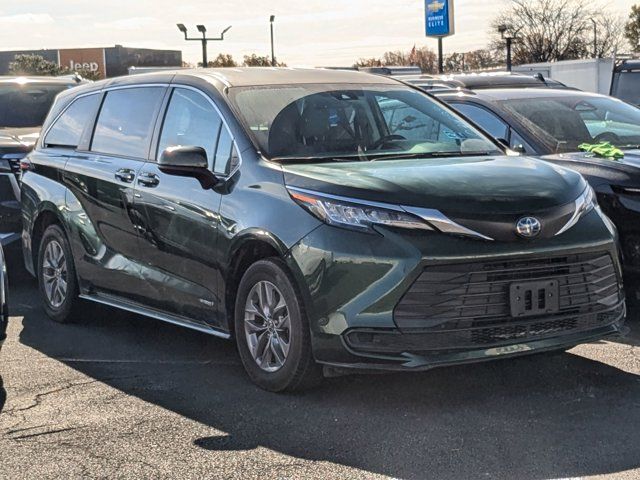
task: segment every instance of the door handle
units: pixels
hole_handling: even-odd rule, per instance
[[[142,172],[138,177],[138,184],[143,186],[152,188],[157,186],[160,182],[159,177],[155,174],[146,172]]]
[[[116,171],[114,175],[116,179],[126,183],[131,183],[134,181],[135,177],[135,171],[130,169],[120,169]]]

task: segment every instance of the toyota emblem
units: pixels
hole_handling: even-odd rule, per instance
[[[541,229],[541,224],[539,220],[533,217],[523,217],[517,221],[516,226],[516,231],[519,236],[526,238],[532,238],[536,236],[540,233]]]

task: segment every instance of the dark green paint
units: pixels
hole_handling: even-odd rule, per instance
[[[224,101],[222,92],[209,82],[184,75],[180,81],[201,89],[216,101],[235,138],[242,164],[238,172],[206,191],[194,177],[169,175],[158,168],[151,153],[148,159],[130,159],[73,151],[55,151],[38,146],[29,158],[35,168],[23,177],[23,243],[27,267],[33,272],[34,230],[44,212],[51,212],[64,227],[70,239],[82,294],[103,294],[187,321],[213,332],[231,332],[230,317],[234,299],[233,267],[252,245],[266,246],[288,264],[310,321],[315,359],[337,366],[396,368],[410,368],[407,358],[388,360],[358,356],[346,348],[341,334],[353,327],[396,329],[392,309],[427,264],[537,257],[591,251],[609,251],[620,273],[614,226],[595,209],[564,234],[527,241],[493,242],[435,232],[377,228],[371,234],[325,225],[289,198],[288,185],[359,199],[435,209],[462,219],[465,215],[512,218],[558,207],[574,201],[587,185],[578,174],[547,163],[523,157],[481,157],[313,164],[279,165],[262,159]],[[114,178],[115,171],[126,167],[136,175],[155,174],[160,182],[150,189],[135,182],[125,184]],[[452,363],[488,356],[479,350],[448,360]],[[538,348],[549,348],[563,344],[566,339],[544,341]]]

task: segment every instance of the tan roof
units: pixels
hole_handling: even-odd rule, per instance
[[[182,75],[191,74],[199,76],[213,76],[229,87],[293,84],[331,83],[358,84],[390,84],[397,85],[398,82],[387,77],[355,71],[312,68],[260,67],[240,67],[236,68],[214,68],[187,70],[180,70],[175,73]]]

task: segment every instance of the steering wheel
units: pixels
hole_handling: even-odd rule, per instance
[[[621,140],[619,136],[611,132],[603,132],[595,137],[594,140],[597,143],[604,142],[606,141],[611,143],[615,145],[616,144],[620,142]]]
[[[380,138],[371,145],[370,148],[371,150],[375,150],[389,142],[396,140],[406,140],[406,137],[403,136],[398,134],[389,134],[391,135],[386,135]]]

